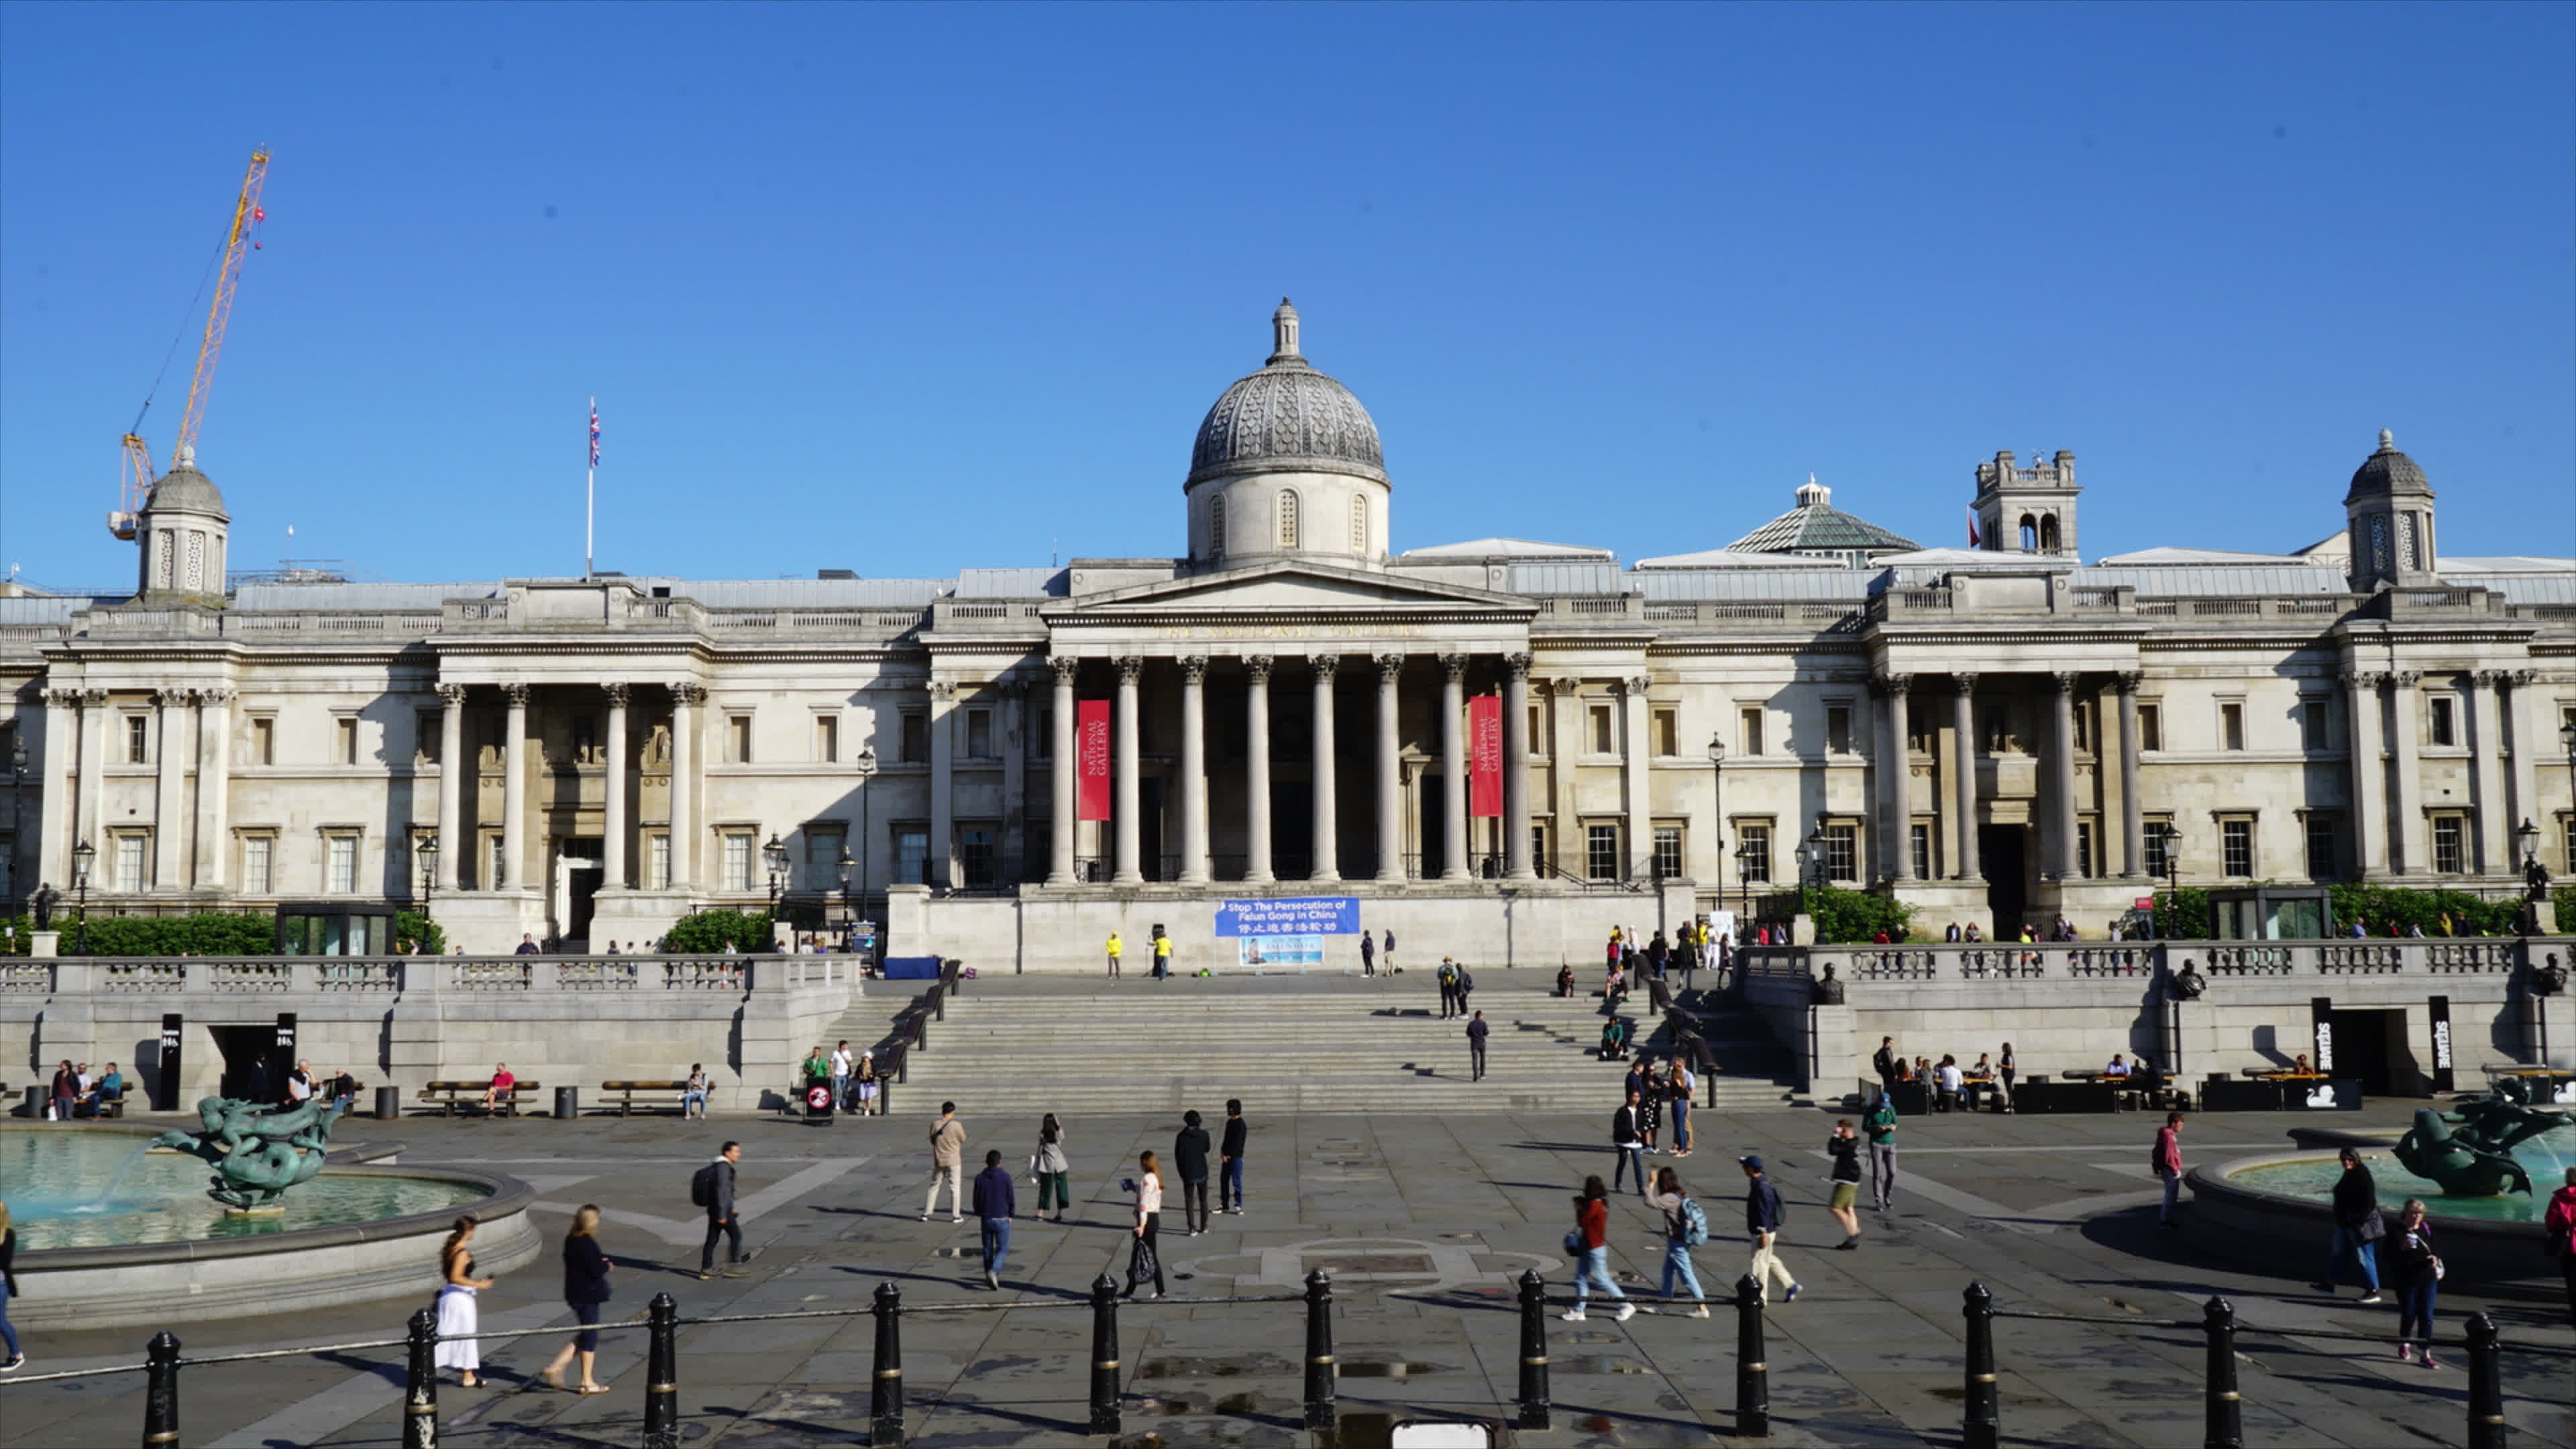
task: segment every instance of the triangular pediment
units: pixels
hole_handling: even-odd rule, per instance
[[[1042,611],[1050,619],[1065,620],[1195,612],[1258,614],[1312,612],[1338,614],[1367,613],[1399,614],[1434,611],[1447,615],[1474,614],[1524,618],[1536,612],[1532,602],[1519,596],[1362,569],[1342,569],[1296,561],[1280,561],[1089,594],[1051,604]]]

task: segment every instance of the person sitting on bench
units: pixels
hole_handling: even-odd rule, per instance
[[[495,1072],[481,1100],[481,1105],[488,1111],[494,1110],[496,1103],[506,1107],[512,1103],[516,1082],[514,1075],[507,1068],[506,1063],[496,1063]]]
[[[701,1063],[694,1063],[682,1093],[682,1115],[684,1120],[692,1116],[703,1118],[705,1114],[709,1085],[709,1080]]]

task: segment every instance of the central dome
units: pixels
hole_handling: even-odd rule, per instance
[[[1281,471],[1341,473],[1386,483],[1380,441],[1375,425],[1355,396],[1338,381],[1314,369],[1298,352],[1297,314],[1285,298],[1274,316],[1275,349],[1264,368],[1233,383],[1209,410],[1198,432],[1185,490],[1203,482],[1253,473]]]

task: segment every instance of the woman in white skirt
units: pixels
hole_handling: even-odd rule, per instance
[[[459,1369],[461,1387],[480,1387],[477,1293],[493,1285],[493,1278],[475,1276],[475,1264],[468,1247],[479,1224],[475,1215],[459,1215],[441,1250],[443,1285],[436,1299],[438,1340],[434,1358],[435,1367]]]

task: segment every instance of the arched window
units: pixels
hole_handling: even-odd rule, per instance
[[[2060,550],[2060,536],[2057,518],[2053,514],[2044,516],[2041,521],[2040,538],[2042,551],[2053,554]]]
[[[1283,490],[1278,497],[1278,540],[1280,548],[1293,548],[1298,547],[1298,494],[1292,490]]]
[[[1353,553],[1365,556],[1368,552],[1368,506],[1365,497],[1355,497],[1351,501],[1350,542]]]
[[[1226,545],[1226,509],[1224,497],[1220,494],[1211,500],[1209,511],[1209,534],[1207,554],[1211,559],[1224,556]]]
[[[2036,552],[2037,542],[2037,525],[2033,516],[2025,514],[2021,517],[2018,527],[2021,552]]]

